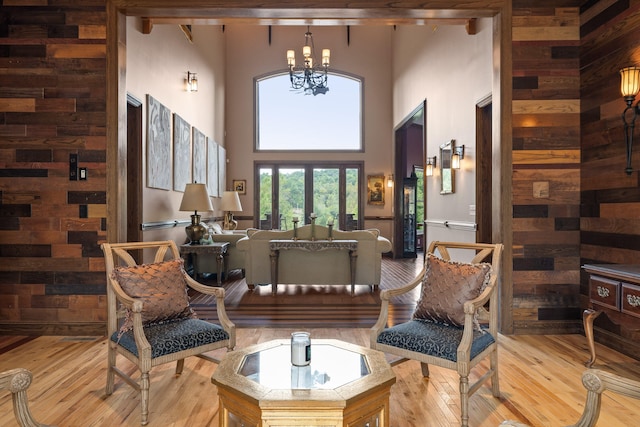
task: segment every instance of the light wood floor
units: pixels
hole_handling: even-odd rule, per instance
[[[122,426],[137,427],[140,421],[139,395],[116,377],[116,390],[112,396],[104,396],[106,368],[106,341],[104,337],[38,337],[0,336],[0,371],[23,366],[33,372],[34,380],[28,391],[32,414],[42,423],[64,427]],[[558,336],[499,336],[499,347],[501,399],[494,398],[486,385],[470,398],[470,426],[475,427],[498,426],[503,420],[512,419],[534,426],[560,427],[574,423],[580,416],[586,394],[581,384],[581,377],[588,354],[585,338],[579,334]],[[300,328],[310,331],[313,338],[334,338],[368,347],[369,327],[376,321],[380,297],[365,286],[357,286],[356,295],[351,297],[346,286],[278,286],[278,296],[271,296],[271,286],[260,287],[253,293],[247,292],[245,280],[235,271],[224,284],[227,294],[225,300],[231,319],[237,324],[237,348],[278,338],[288,338],[291,332]],[[173,364],[156,367],[151,371],[150,427],[194,427],[218,425],[218,405],[216,387],[209,381],[217,366],[197,358],[186,359],[184,373],[176,378]],[[444,427],[459,425],[458,377],[455,372],[432,366],[430,380],[422,379],[418,362],[409,361],[393,368],[398,380],[391,393],[391,426]],[[640,409],[637,401],[605,395],[599,425],[603,427],[639,426]],[[383,260],[381,289],[397,287],[413,277],[423,266],[419,258],[414,260]],[[597,344],[598,359],[595,367],[640,379],[640,362]],[[400,299],[392,302],[390,323],[405,321],[414,307],[411,299]],[[0,391],[0,427],[15,426],[9,393]],[[209,318],[208,301],[194,297],[200,317]],[[119,357],[119,367],[128,372],[135,372],[133,366]],[[222,358],[225,350],[213,352]],[[481,375],[481,365],[472,375]]]
[[[28,392],[32,412],[41,422],[66,427],[115,426],[139,426],[140,417],[139,398],[130,387],[117,380],[115,393],[107,398],[104,394],[106,363],[106,342],[104,338],[88,337],[1,337],[0,342],[0,371],[23,366],[34,373],[34,381]],[[575,422],[581,413],[585,395],[580,379],[588,352],[582,335],[563,336],[500,336],[500,363],[501,399],[493,398],[488,387],[481,388],[470,400],[470,425],[476,427],[498,426],[503,420],[514,419],[535,426],[563,426]],[[216,388],[209,380],[217,366],[197,358],[186,359],[184,373],[178,377],[173,374],[174,363],[154,368],[151,375],[150,426],[218,426],[218,406]],[[431,380],[421,379],[419,363],[411,361],[394,367],[398,382],[392,387],[391,404],[391,426],[437,427],[458,425],[459,405],[457,378],[453,371],[431,367]],[[605,427],[636,426],[640,410],[637,401],[605,395],[599,425]],[[640,377],[640,363],[599,345],[597,367]],[[287,338],[293,329],[281,328],[240,328],[238,332],[238,347],[278,338]],[[309,329],[314,338],[336,338],[362,345],[368,345],[368,328],[337,328],[333,329]],[[11,407],[11,397],[7,392],[0,394],[0,426],[16,426]],[[125,371],[133,370],[129,363],[122,359]]]

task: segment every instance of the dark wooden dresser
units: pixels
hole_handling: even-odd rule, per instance
[[[601,315],[605,315],[596,325],[599,341],[633,357],[639,358],[640,340],[640,264],[586,264],[582,267],[589,275],[589,299],[590,307],[583,314],[584,328],[592,358],[585,364],[589,367],[594,363],[596,358],[594,342],[594,320]]]

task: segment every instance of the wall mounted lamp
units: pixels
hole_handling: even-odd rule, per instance
[[[428,176],[433,176],[434,170],[436,166],[437,162],[437,158],[438,157],[435,156],[431,157],[427,157],[426,160],[426,164],[425,175]]]
[[[625,171],[629,176],[633,171],[631,165],[633,138],[633,134],[636,117],[640,112],[640,108],[637,103],[633,107],[633,102],[640,89],[640,67],[627,67],[620,70],[621,82],[621,93],[627,105],[622,114],[622,118],[624,125],[624,129],[626,148],[627,165]],[[632,110],[630,121],[627,120],[628,110]]]
[[[461,161],[464,157],[464,150],[465,146],[463,145],[459,145],[461,146],[455,146],[452,155],[451,161],[451,165],[453,169],[460,169],[461,163]]]
[[[394,185],[393,174],[389,174],[387,178],[387,186],[388,188],[392,188]]]
[[[198,81],[196,73],[193,73],[189,71],[187,72],[186,87],[187,92],[197,92],[198,90]]]

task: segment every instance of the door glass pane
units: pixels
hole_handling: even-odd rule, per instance
[[[339,169],[335,169],[313,168],[313,210],[317,216],[316,224],[322,225],[326,226],[329,219],[336,221],[339,215]]]
[[[345,218],[344,229],[348,231],[359,228],[358,223],[359,211],[358,213],[359,187],[360,189],[358,169],[354,168],[346,168],[346,195]]]
[[[277,224],[274,220],[273,229],[279,229],[286,230],[293,227],[292,222],[292,217],[298,217],[300,221],[299,226],[307,222],[304,214],[305,198],[305,170],[302,168],[279,168],[279,187],[278,191],[279,219]]]
[[[273,189],[272,184],[272,168],[259,168],[259,218],[260,220],[259,229],[272,229],[272,193]]]
[[[423,249],[424,241],[424,231],[423,229],[425,216],[424,218],[424,173],[423,168],[419,167],[415,167],[415,173],[417,177],[416,196],[416,216],[417,236],[416,247],[418,250]]]

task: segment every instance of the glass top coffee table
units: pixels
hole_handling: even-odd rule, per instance
[[[310,366],[296,367],[291,364],[290,340],[275,340],[231,352],[226,355],[213,375],[212,382],[217,386],[220,404],[220,426],[271,426],[284,425],[385,427],[389,425],[389,400],[390,388],[396,381],[394,373],[381,352],[337,340],[312,339]]]

